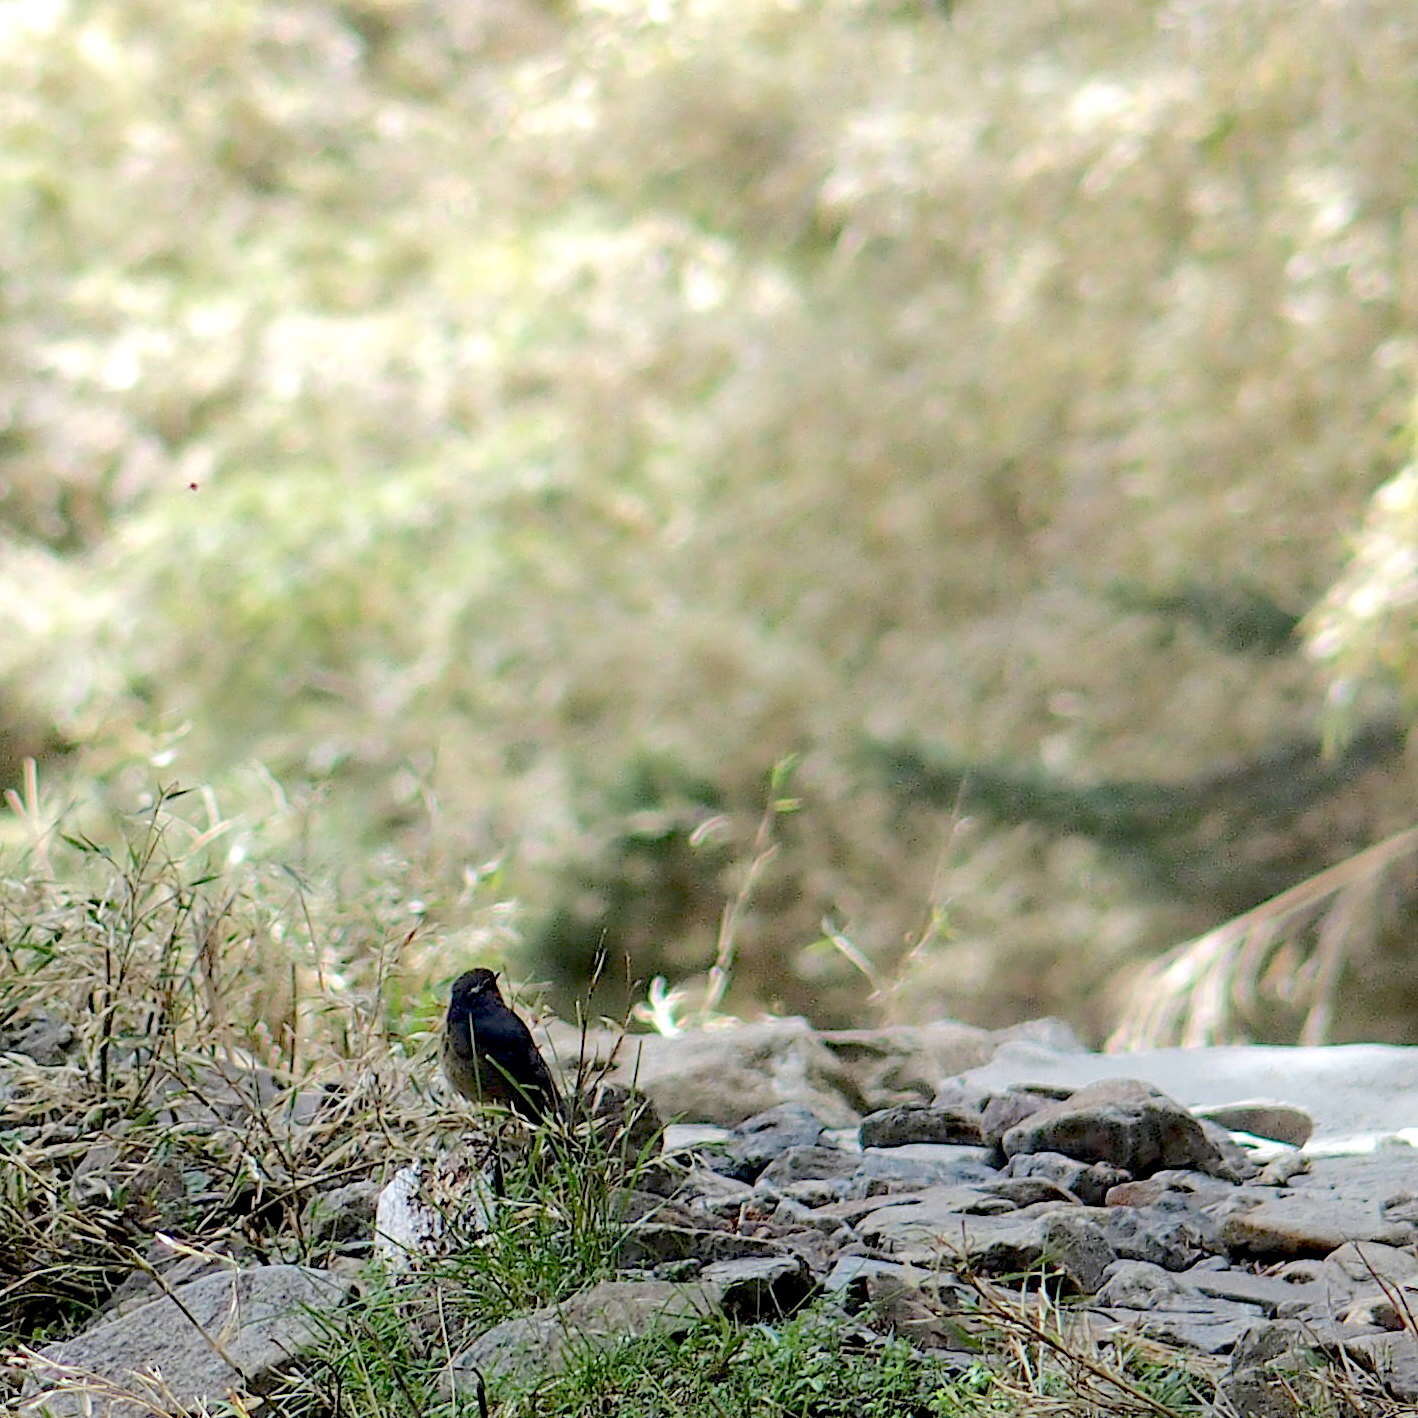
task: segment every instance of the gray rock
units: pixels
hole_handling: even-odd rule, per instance
[[[1258,1274],[1230,1267],[1215,1269],[1201,1265],[1184,1272],[1181,1278],[1190,1286],[1208,1296],[1254,1305],[1266,1316],[1285,1318],[1325,1310],[1336,1297],[1346,1297],[1352,1292],[1347,1284],[1337,1287],[1298,1277],[1288,1279],[1280,1275]]]
[[[869,1149],[858,1156],[858,1165],[846,1180],[846,1193],[849,1198],[864,1198],[922,1189],[937,1185],[972,1185],[1000,1179],[999,1174],[984,1158],[984,1149],[943,1145],[910,1144],[894,1149]]]
[[[1314,1121],[1306,1110],[1293,1104],[1270,1099],[1248,1099],[1229,1103],[1197,1106],[1191,1110],[1196,1116],[1214,1122],[1231,1132],[1241,1132],[1302,1148],[1313,1133]]]
[[[56,1067],[63,1063],[75,1040],[75,1031],[67,1022],[43,1009],[24,1010],[11,1018],[0,1029],[0,1054],[11,1053],[25,1055],[36,1063],[46,1067]]]
[[[998,1045],[998,1037],[988,1031],[950,1020],[930,1024],[892,1026],[880,1029],[823,1031],[821,1040],[851,1076],[856,1092],[873,1110],[898,1103],[928,1100],[943,1080],[987,1061]]]
[[[1003,1215],[1018,1209],[1008,1200],[976,1188],[955,1186],[929,1188],[906,1199],[889,1199],[886,1204],[871,1212],[858,1224],[862,1235],[869,1237],[877,1234],[877,1219],[882,1217],[882,1225],[894,1220],[908,1226],[922,1225],[931,1230],[941,1218],[956,1218],[962,1215]]]
[[[164,1295],[164,1287],[170,1291],[211,1275],[230,1274],[239,1266],[241,1259],[230,1242],[216,1244],[197,1253],[182,1255],[161,1242],[155,1240],[147,1248],[144,1259],[151,1269],[133,1269],[119,1284],[99,1311],[105,1320],[130,1313]]]
[[[1309,1169],[1309,1161],[1302,1153],[1295,1149],[1288,1149],[1273,1157],[1263,1165],[1256,1179],[1258,1185],[1277,1186],[1285,1186]]]
[[[861,1235],[902,1260],[925,1265],[956,1265],[989,1274],[1021,1274],[1046,1268],[1060,1272],[1074,1290],[1092,1294],[1101,1282],[1105,1268],[1115,1259],[1102,1231],[1094,1222],[1065,1210],[1027,1216],[1016,1213],[1000,1216],[975,1215],[946,1211],[928,1201],[906,1206],[892,1206],[873,1213],[857,1226]]]
[[[996,1181],[979,1183],[979,1189],[993,1195],[1003,1197],[1019,1208],[1050,1202],[1063,1202],[1069,1204],[1078,1204],[1079,1198],[1046,1177],[1006,1177]]]
[[[1005,1169],[1007,1176],[1017,1178],[1041,1178],[1057,1184],[1088,1205],[1101,1205],[1110,1190],[1129,1181],[1131,1175],[1124,1170],[1106,1163],[1088,1163],[1053,1152],[1018,1153],[1010,1159]]]
[[[680,1335],[704,1318],[719,1313],[719,1291],[701,1282],[644,1281],[605,1281],[561,1303],[508,1320],[487,1331],[451,1360],[441,1377],[440,1390],[445,1398],[468,1399],[477,1395],[480,1374],[491,1386],[514,1380],[529,1388],[546,1375],[560,1371],[574,1355],[590,1350],[608,1350],[629,1339],[651,1334]]]
[[[1074,1091],[1043,1088],[1016,1087],[997,1093],[989,1093],[980,1112],[982,1141],[994,1150],[1000,1150],[1004,1134],[1050,1104],[1065,1100]]]
[[[1001,1146],[1009,1157],[1022,1153],[1056,1152],[1088,1163],[1105,1162],[1141,1177],[1163,1168],[1194,1168],[1213,1173],[1222,1163],[1221,1154],[1204,1133],[1202,1124],[1180,1105],[1148,1085],[1135,1080],[1114,1078],[1083,1088],[1067,1099],[1049,1104],[1004,1133]]]
[[[1159,1309],[1205,1311],[1208,1307],[1205,1295],[1181,1278],[1153,1263],[1128,1259],[1119,1259],[1106,1267],[1104,1283],[1095,1296],[1095,1304],[1101,1307],[1119,1307],[1127,1309]]]
[[[746,1206],[753,1202],[757,1194],[753,1186],[702,1167],[694,1167],[683,1177],[674,1197],[692,1210],[718,1216],[735,1216]]]
[[[780,1189],[782,1196],[809,1208],[817,1208],[843,1198],[846,1188],[842,1180],[815,1180],[805,1179],[787,1184]],[[761,1177],[760,1186],[764,1185]]]
[[[327,1272],[287,1264],[209,1275],[61,1343],[40,1350],[26,1383],[22,1414],[37,1415],[46,1407],[53,1418],[151,1418],[151,1413],[220,1405],[232,1394],[253,1394],[269,1384],[276,1372],[317,1339],[320,1330],[308,1311],[329,1312],[343,1303],[352,1283]]]
[[[1257,1205],[1228,1214],[1221,1223],[1222,1238],[1235,1255],[1263,1258],[1323,1256],[1350,1241],[1374,1241],[1403,1246],[1413,1239],[1415,1229],[1411,1224],[1390,1222],[1383,1217],[1377,1204],[1293,1191],[1263,1194],[1266,1198]]]
[[[1259,1312],[1252,1307],[1219,1300],[1207,1300],[1205,1309],[1153,1309],[1137,1310],[1118,1307],[1101,1308],[1094,1312],[1106,1317],[1122,1328],[1133,1330],[1158,1343],[1195,1350],[1207,1354],[1226,1353],[1259,1320]]]
[[[816,1287],[810,1267],[800,1255],[746,1258],[712,1263],[702,1270],[697,1279],[717,1290],[722,1308],[732,1317],[751,1322],[771,1321],[790,1314],[810,1298]]]
[[[1358,1360],[1372,1372],[1393,1398],[1405,1403],[1418,1402],[1418,1340],[1410,1331],[1389,1334],[1360,1336],[1343,1342],[1344,1353]]]
[[[1158,1205],[1143,1207],[1118,1207],[1090,1209],[1088,1213],[1102,1229],[1110,1245],[1119,1257],[1152,1263],[1171,1271],[1185,1270],[1206,1256],[1226,1253],[1221,1230],[1209,1216],[1186,1207],[1178,1208]]]
[[[862,1147],[892,1148],[911,1143],[941,1143],[980,1146],[983,1141],[980,1114],[965,1107],[912,1104],[894,1107],[870,1114],[860,1124],[860,1140]]]
[[[806,1145],[791,1147],[778,1155],[761,1173],[758,1179],[759,1183],[782,1187],[804,1181],[823,1181],[849,1177],[861,1168],[862,1160],[860,1154],[833,1147]]]
[[[1345,1244],[1330,1252],[1325,1258],[1319,1280],[1343,1279],[1354,1285],[1377,1283],[1399,1286],[1418,1278],[1418,1258],[1411,1251],[1375,1242]]]
[[[1367,1150],[1378,1139],[1418,1127],[1418,1048],[1381,1045],[1346,1045],[1302,1047],[1256,1045],[1160,1049],[1102,1055],[1062,1051],[1029,1041],[1002,1043],[989,1062],[965,1075],[974,1086],[999,1090],[1023,1082],[1079,1088],[1105,1078],[1125,1075],[1146,1081],[1187,1106],[1212,1105],[1264,1096],[1278,1098],[1302,1108],[1314,1119],[1314,1131],[1307,1148],[1310,1155]]]
[[[721,1155],[708,1158],[710,1166],[737,1180],[753,1181],[775,1160],[790,1149],[816,1145],[827,1125],[806,1106],[796,1103],[784,1103],[758,1114],[739,1125]]]
[[[904,1287],[919,1288],[941,1273],[920,1267],[851,1253],[839,1257],[822,1282],[822,1289],[830,1294],[843,1294],[850,1302],[862,1303],[868,1299],[867,1280],[876,1279]]]
[[[1318,1363],[1319,1354],[1301,1326],[1294,1323],[1256,1325],[1239,1337],[1233,1350],[1229,1368],[1218,1384],[1219,1395],[1238,1418],[1302,1418],[1303,1411],[1295,1381]]]
[[[372,1240],[380,1188],[378,1182],[367,1180],[353,1182],[312,1197],[305,1210],[303,1224],[307,1239],[329,1243],[346,1243]]]
[[[1202,1206],[1235,1196],[1238,1188],[1231,1182],[1196,1171],[1183,1169],[1163,1169],[1147,1179],[1124,1183],[1110,1188],[1104,1199],[1108,1206],[1132,1206],[1165,1204],[1172,1198]]]
[[[1219,1162],[1208,1164],[1205,1169],[1215,1176],[1229,1181],[1240,1182],[1257,1176],[1260,1170],[1260,1163],[1235,1136],[1219,1124],[1204,1118],[1198,1118],[1203,1134],[1220,1158]]]
[[[1342,1325],[1394,1331],[1405,1329],[1412,1331],[1418,1311],[1418,1297],[1410,1286],[1398,1288],[1371,1286],[1356,1291],[1336,1316]]]
[[[734,1126],[782,1103],[799,1103],[833,1126],[852,1126],[859,1120],[862,1099],[851,1072],[804,1019],[789,1018],[667,1037],[652,1035],[627,1037],[616,1053],[616,1080],[638,1087],[653,1100],[662,1118]]]
[[[1025,1038],[1063,1051],[1084,1049],[1070,1026],[1056,1019],[1040,1019],[991,1032],[950,1020],[866,1030],[823,1031],[820,1037],[849,1072],[858,1092],[872,1110],[909,1102],[926,1101],[948,1088],[954,1077],[985,1062],[1001,1044]]]
[[[648,1269],[660,1264],[691,1259],[707,1264],[723,1260],[759,1257],[777,1257],[783,1254],[782,1247],[770,1241],[729,1231],[700,1229],[658,1224],[639,1224],[629,1228],[619,1240],[615,1253],[617,1264],[626,1269]]]

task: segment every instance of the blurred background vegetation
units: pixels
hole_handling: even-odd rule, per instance
[[[734,951],[726,1009],[803,1011],[823,1023],[1062,1014],[1095,1040],[1125,1016],[1145,962],[1413,823],[1415,777],[1406,738],[1418,675],[1418,471],[1408,468],[1418,339],[1418,19],[1406,0],[1299,6],[1277,0],[901,0],[208,0],[5,0],[0,23],[0,780],[16,787],[4,838],[40,871],[59,818],[93,832],[164,784],[201,785],[191,827],[230,870],[291,874],[311,893],[372,908],[416,984],[498,954],[567,1004],[604,947],[614,996],[639,997],[651,976],[692,983]],[[1413,1038],[1418,1011],[1409,856],[1387,855],[1345,957],[1331,1037]],[[1269,958],[1266,996],[1237,1028],[1289,1038],[1327,956],[1298,936]]]

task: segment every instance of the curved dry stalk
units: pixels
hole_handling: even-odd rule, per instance
[[[1418,826],[1400,832],[1292,887],[1247,912],[1164,954],[1140,973],[1129,990],[1122,1023],[1107,1040],[1106,1050],[1119,1051],[1175,1044],[1189,1047],[1243,1039],[1245,1018],[1267,997],[1280,998],[1276,983],[1267,978],[1284,952],[1293,952],[1304,966],[1284,972],[1294,994],[1287,1002],[1304,1004],[1306,1013],[1297,1042],[1318,1045],[1329,1038],[1336,994],[1345,961],[1372,945],[1386,919],[1393,895],[1410,895],[1418,885]]]

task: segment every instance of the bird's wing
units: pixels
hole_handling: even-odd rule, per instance
[[[454,1017],[449,1017],[446,1023],[445,1032],[447,1045],[453,1053],[461,1059],[472,1061],[475,1053],[470,1021],[466,1012]]]
[[[480,1058],[500,1071],[513,1082],[526,1086],[550,1086],[550,1077],[527,1027],[517,1016],[509,1011],[503,1011],[493,1019],[476,1019],[472,1021]]]

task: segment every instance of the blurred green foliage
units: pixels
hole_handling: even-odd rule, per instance
[[[14,632],[0,639],[8,757],[70,745],[53,791],[130,801],[156,778],[206,783],[277,857],[347,873],[373,854],[419,863],[432,923],[456,929],[458,899],[489,865],[527,907],[532,967],[547,975],[599,940],[644,975],[706,968],[724,904],[740,888],[771,765],[796,752],[802,806],[739,924],[739,998],[845,1016],[862,1009],[862,976],[842,952],[814,949],[829,915],[897,991],[880,1002],[897,1013],[1001,1019],[1049,1008],[1100,1027],[1120,968],[1210,920],[1204,907],[1150,895],[1096,842],[900,804],[852,758],[863,734],[941,742],[957,755],[1088,781],[1184,779],[1313,726],[1318,676],[1300,655],[1238,656],[1232,624],[1273,646],[1341,573],[1347,532],[1402,458],[1415,355],[1413,169],[1418,32],[1401,0],[1352,6],[1084,1],[868,5],[852,0],[485,0],[220,0],[183,8],[137,0],[10,0],[0,13],[0,586]],[[1410,785],[1392,772],[1360,786],[1327,844],[1339,856],[1409,815]]]

